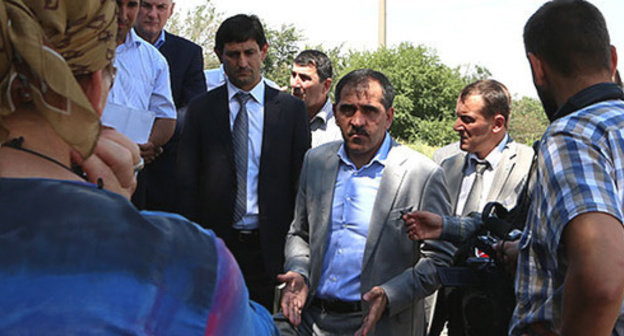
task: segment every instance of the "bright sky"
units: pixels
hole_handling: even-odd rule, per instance
[[[444,64],[455,66],[471,64],[484,66],[492,72],[492,77],[504,83],[514,94],[537,97],[532,83],[530,71],[524,52],[522,33],[525,22],[545,0],[386,0],[387,12],[387,45],[393,46],[405,41],[434,48]],[[377,47],[379,0],[317,0],[299,3],[290,0],[211,0],[224,19],[239,13],[256,14],[268,25],[276,28],[284,24],[294,24],[306,38],[301,46],[322,44],[330,48],[344,43],[345,49],[372,50]],[[594,0],[594,4],[601,10],[606,19],[612,42],[618,49],[624,63],[624,0]],[[192,8],[205,0],[178,0],[176,10]]]

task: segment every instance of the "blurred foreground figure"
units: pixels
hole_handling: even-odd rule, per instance
[[[111,0],[68,0],[54,4],[47,1],[0,1],[0,89],[9,94],[0,103],[0,211],[0,335],[146,334],[153,335],[264,335],[276,333],[267,311],[249,300],[239,269],[222,242],[211,233],[180,217],[161,213],[139,213],[128,200],[136,184],[133,168],[140,166],[139,147],[115,131],[101,129],[99,119],[115,74],[111,63],[115,54],[116,2]],[[83,173],[71,166],[80,166]]]

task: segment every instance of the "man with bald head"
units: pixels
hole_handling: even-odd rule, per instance
[[[170,81],[173,100],[177,111],[178,123],[172,138],[163,147],[163,151],[141,174],[137,191],[133,197],[134,203],[141,208],[153,210],[160,210],[173,211],[175,202],[172,196],[175,190],[174,180],[177,149],[185,108],[192,98],[206,91],[206,86],[203,71],[203,55],[202,48],[196,44],[184,38],[165,31],[164,27],[173,13],[175,2],[171,0],[141,0],[134,28],[139,36],[157,48],[167,61],[170,72]]]

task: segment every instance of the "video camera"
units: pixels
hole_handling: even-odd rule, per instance
[[[520,238],[521,232],[512,222],[514,214],[497,202],[490,202],[485,207],[480,218],[483,224],[481,229],[459,246],[454,258],[454,266],[437,270],[441,281],[445,288],[447,304],[449,336],[464,336],[468,335],[491,336],[505,335],[515,304],[512,276],[505,271],[500,259],[496,258],[496,252],[493,245],[500,241],[513,241]]]

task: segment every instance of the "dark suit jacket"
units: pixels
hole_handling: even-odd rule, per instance
[[[202,48],[196,44],[184,38],[165,32],[165,43],[158,49],[166,58],[170,68],[170,74],[173,99],[177,109],[184,107],[195,97],[207,91],[203,70],[203,61]]]
[[[165,32],[165,43],[158,49],[167,59],[170,71],[170,76],[173,99],[178,111],[177,121],[175,133],[168,143],[163,147],[163,152],[156,160],[149,164],[139,176],[137,190],[133,196],[133,202],[141,209],[175,211],[175,171],[177,148],[184,116],[181,109],[189,104],[192,98],[206,92],[206,86],[203,71],[203,59],[202,48],[194,43],[181,37]]]
[[[180,143],[177,163],[179,212],[204,227],[214,230],[227,244],[234,239],[232,227],[236,184],[233,149],[230,127],[227,86],[224,85],[198,97],[189,105]],[[286,235],[292,220],[298,180],[305,152],[310,146],[310,135],[308,119],[304,103],[298,99],[267,86],[265,91],[264,124],[258,186],[258,196],[260,225],[259,229],[265,267],[270,275],[275,275],[282,271],[284,244]]]

